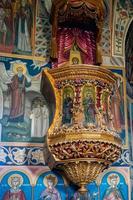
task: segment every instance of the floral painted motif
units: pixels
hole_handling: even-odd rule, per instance
[[[0,162],[6,163],[7,152],[6,154],[4,150],[4,149],[0,148]]]
[[[25,148],[21,149],[17,148],[16,151],[13,152],[14,157],[15,158],[13,159],[19,163],[23,163],[25,159],[26,155],[26,149]]]
[[[36,160],[37,163],[43,163],[44,164],[45,163],[44,158],[44,154],[42,150],[38,149],[36,150],[31,153],[32,157],[32,160]]]
[[[116,11],[114,17],[114,24],[113,39],[114,45],[112,45],[113,47],[113,54],[121,56],[125,55],[124,54],[124,40],[126,33],[127,28],[131,21],[133,16],[133,6],[130,1],[127,1],[124,3],[118,0],[117,0],[114,8],[115,8]]]
[[[0,165],[32,165],[45,165],[43,149],[39,147],[7,147],[0,146]]]

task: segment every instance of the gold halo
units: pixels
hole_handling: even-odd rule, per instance
[[[11,188],[12,186],[12,182],[11,184],[12,180],[13,179],[15,179],[13,178],[18,177],[20,180],[19,188],[23,183],[23,177],[21,175],[17,174],[15,174],[11,175],[8,179],[8,184]]]
[[[18,73],[18,69],[20,66],[23,70],[23,74],[26,74],[27,69],[26,68],[25,64],[21,63],[20,64],[18,63],[14,63],[13,66],[13,71],[16,75]]]
[[[53,174],[47,174],[49,175],[45,176],[43,182],[46,187],[48,187],[47,180],[48,179],[54,179],[53,184],[55,186],[56,186],[58,181],[57,177]]]
[[[117,184],[115,185],[118,185],[120,181],[120,179],[119,175],[116,174],[116,173],[112,173],[108,176],[107,181],[110,186],[111,184],[111,179],[114,177],[116,177],[117,181]]]

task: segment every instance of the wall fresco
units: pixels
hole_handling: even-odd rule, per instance
[[[76,190],[77,188],[73,185],[69,186],[68,182],[65,180],[63,176],[59,175],[59,173],[55,171],[54,172],[50,171],[47,167],[27,167],[8,167],[6,168],[0,167],[1,172],[0,173],[0,190],[3,194],[0,198],[2,200],[10,199],[14,195],[14,191],[16,192],[15,195],[21,199],[29,199],[34,200],[45,199],[49,198],[55,200],[76,200],[81,196]],[[92,183],[87,186],[89,193],[83,196],[87,196],[94,200],[103,200],[106,196],[111,194],[116,195],[116,194],[120,196],[122,200],[125,199],[131,199],[130,194],[130,188],[127,187],[130,185],[130,171],[128,167],[118,168],[113,167],[106,171],[103,175],[99,177],[95,183]],[[115,184],[115,188],[114,186],[112,190],[112,184]]]
[[[119,168],[113,168],[108,170],[99,178],[98,183],[99,184],[100,184],[99,190],[100,192],[100,199],[104,200],[113,199],[113,198],[116,199],[124,200],[125,199],[131,199],[130,188],[127,187],[130,185],[130,180],[129,175],[130,177],[130,172],[129,168],[121,168],[117,167]],[[128,175],[128,179],[127,177]]]
[[[1,19],[0,38],[0,51],[2,52],[9,53],[22,54],[26,55],[30,55],[34,52],[32,52],[33,46],[32,42],[34,37],[34,18],[36,6],[35,0],[34,2],[22,0],[24,1],[1,1],[0,7],[1,11]]]
[[[125,44],[125,39],[127,32],[129,26],[132,20],[133,14],[133,5],[131,1],[130,0],[126,1],[117,0],[114,4],[114,10],[117,12],[114,12],[113,27],[113,34],[112,45],[113,55],[118,56],[124,56],[125,52],[124,48]]]
[[[121,100],[117,102],[117,107],[121,106],[120,107],[120,113],[117,112],[117,118],[118,116],[119,120],[117,120],[117,124],[119,122],[121,125],[121,132],[120,134],[123,141],[124,148],[127,148],[128,146],[128,127],[127,116],[127,112],[126,95],[126,82],[125,73],[123,69],[121,68],[116,67],[116,68],[109,67],[114,74],[115,72],[115,74],[118,78],[118,90],[119,100]]]
[[[5,165],[10,166],[10,165],[19,166],[25,166],[23,165],[30,166],[40,166],[40,165],[44,166],[45,164],[45,162],[43,150],[43,144],[42,147],[38,144],[39,145],[33,145],[35,146],[30,145],[26,146],[24,145],[26,144],[22,143],[18,146],[11,146],[11,144],[9,143],[10,146],[0,146],[0,164],[1,166]],[[2,145],[2,143],[0,144]],[[14,144],[16,144],[15,142]]]
[[[43,137],[44,137],[49,126],[49,109],[47,103],[45,99],[42,95],[40,91],[41,75],[41,69],[32,67],[32,60],[21,60],[17,59],[7,58],[6,61],[0,62],[0,73],[2,74],[1,81],[1,110],[1,118],[0,116],[1,130],[0,134],[1,136],[1,141],[16,142],[16,141],[21,142],[34,142],[38,141],[39,142],[43,141]]]
[[[3,168],[1,168],[0,179],[0,190],[2,195],[0,197],[1,200],[8,200],[14,197],[15,198],[21,199],[23,200],[28,199],[33,200],[50,199],[57,200],[70,198],[68,196],[69,192],[68,191],[68,185],[65,179],[56,172],[52,172],[46,167],[28,167],[30,168],[22,167],[7,167],[6,170]]]
[[[53,97],[51,94],[46,82],[46,90],[42,91],[42,79],[43,69],[52,67],[49,61],[50,50],[51,26],[49,20],[51,5],[51,0],[25,0],[21,1],[17,0],[2,0],[0,3],[0,193],[1,191],[0,200],[15,199],[22,199],[39,200],[48,198],[56,200],[77,200],[82,197],[77,191],[77,187],[68,182],[60,175],[55,171],[50,171],[45,162],[43,144],[45,140],[46,132],[52,121],[54,113]],[[133,199],[133,167],[132,120],[133,118],[132,97],[128,91],[128,101],[126,97],[126,74],[124,70],[124,54],[125,40],[128,28],[131,23],[133,15],[133,5],[131,0],[125,1],[114,1],[114,8],[112,1],[105,0],[105,18],[101,43],[102,55],[108,57],[107,63],[112,66],[107,67],[119,77],[118,89],[120,96],[120,100],[119,105],[121,109],[120,116],[120,121],[122,125],[121,137],[123,141],[123,151],[120,159],[96,181],[87,186],[89,192],[85,197],[95,200],[104,200],[109,198],[112,193],[111,176],[116,180],[115,188],[117,195],[121,200],[129,200]],[[71,114],[64,98],[64,122],[71,122]],[[53,195],[49,191],[48,180],[52,182]],[[85,106],[85,97],[84,99],[84,108]],[[16,106],[14,112],[14,103]],[[88,118],[85,120],[94,120]],[[15,191],[15,198],[13,191]]]
[[[131,100],[129,97],[128,102],[128,108],[127,106],[128,110],[128,127],[129,141],[129,148],[130,156],[130,160],[133,161],[133,105]]]
[[[104,1],[104,8],[105,12],[104,10],[105,13],[104,20],[105,18],[102,32],[102,36],[100,44],[102,51],[102,55],[106,56],[110,56],[111,52],[111,23],[112,13],[111,15],[112,11],[111,12],[112,8],[112,0],[111,1],[105,0]]]
[[[50,53],[50,46],[51,30],[51,26],[49,20],[50,11],[51,7],[51,0],[41,0],[43,1],[38,1],[37,10],[36,21],[36,25],[35,42],[35,56],[43,57],[47,59],[49,59]]]

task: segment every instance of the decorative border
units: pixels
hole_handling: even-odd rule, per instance
[[[12,165],[21,166],[25,165],[30,166],[45,166],[45,162],[44,157],[43,148],[39,147],[29,147],[23,146],[19,147],[15,146],[0,146],[0,165]]]
[[[125,41],[128,29],[133,19],[133,5],[132,7],[128,1],[128,7],[123,9],[119,2],[119,0],[116,0],[114,6],[114,16],[113,23],[112,40],[112,55],[115,56],[124,57],[125,55],[125,50],[124,45],[125,47]]]
[[[113,164],[112,166],[120,167],[127,166],[133,166],[133,163],[130,159],[130,153],[128,149],[123,150],[123,153],[122,153],[120,158],[114,163]]]

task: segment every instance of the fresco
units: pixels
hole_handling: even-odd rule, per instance
[[[13,142],[15,143],[9,143],[10,146],[7,146],[7,142],[5,146],[4,145],[3,147],[4,143],[0,143],[0,166],[20,166],[42,166],[46,165],[45,162],[44,154],[43,150],[43,144],[27,144],[20,142],[22,143],[17,143]]]
[[[124,200],[129,199],[131,198],[130,193],[130,188],[127,187],[130,185],[130,180],[129,176],[130,172],[129,168],[114,168],[112,167],[103,174],[102,177],[99,177],[98,182],[99,188],[100,200],[110,200],[108,199],[114,200],[112,199],[119,200]]]
[[[0,41],[0,50],[1,52],[10,53],[22,54],[27,55],[31,55],[32,53],[33,46],[32,42],[34,37],[33,30],[34,32],[34,17],[36,5],[35,7],[35,1],[32,1],[34,2],[24,0],[22,1],[6,1],[2,0],[0,6],[1,12]]]
[[[22,167],[14,167],[11,169],[10,167],[5,169],[1,167],[0,180],[0,189],[2,196],[0,196],[0,200],[6,200],[17,199],[28,200],[26,199],[35,200],[49,199],[54,200],[64,200],[69,199],[68,185],[65,179],[56,172],[52,172],[46,167],[28,167],[30,168]]]
[[[130,172],[131,185],[130,187],[131,189],[131,199],[133,199],[133,167],[131,167]]]
[[[11,173],[7,174],[1,181],[1,184],[6,186],[2,188],[2,194],[4,194],[2,198],[0,198],[4,200],[15,199],[26,200],[27,198],[31,198],[31,186],[29,186],[29,188],[26,186],[26,187],[24,186],[30,184],[29,183],[29,179],[28,181],[26,175],[23,174],[19,172],[17,173],[13,173],[15,174]],[[23,188],[26,188],[26,192],[25,189]],[[28,192],[28,196],[27,194]]]
[[[38,178],[34,191],[35,191],[35,195],[34,198],[37,199],[41,199],[39,200],[45,199],[49,199],[58,200],[65,199],[67,194],[66,193],[66,189],[64,184],[64,180],[58,175],[58,177],[57,178],[57,174],[50,173],[46,173],[44,174],[43,174],[39,177]]]
[[[25,56],[28,58],[32,58],[37,57],[41,59],[41,60],[45,60],[49,55],[50,47],[51,27],[50,27],[48,10],[50,9],[50,2],[52,1],[45,2],[44,0],[40,1],[34,0],[33,1],[29,0],[21,0],[23,1],[17,0],[2,0],[0,3],[0,54],[6,56],[16,57],[21,56]]]
[[[51,90],[48,87],[47,79],[44,83],[43,87],[41,86],[44,76],[43,71],[46,67],[51,68],[51,63],[49,62],[50,52],[51,26],[49,21],[51,5],[51,0],[21,0],[1,0],[0,3],[0,194],[0,200],[14,200],[18,199],[27,200],[39,200],[43,199],[62,200],[77,200],[85,198],[91,198],[91,200],[106,200],[110,198],[116,198],[120,200],[133,200],[133,147],[132,122],[133,116],[132,93],[132,44],[131,48],[127,48],[132,42],[132,33],[131,29],[132,25],[133,9],[133,4],[132,0],[125,1],[121,0],[114,1],[114,8],[112,1],[104,0],[105,16],[104,25],[102,35],[102,39],[100,44],[103,56],[110,56],[110,64],[118,66],[107,67],[118,76],[118,90],[120,96],[118,106],[120,106],[119,121],[121,124],[121,137],[123,141],[123,151],[120,159],[108,170],[96,181],[87,186],[89,192],[82,197],[77,191],[77,187],[67,182],[57,171],[50,171],[45,162],[43,145],[47,130],[51,123],[53,118],[55,106]],[[84,115],[86,123],[89,121],[93,122],[93,111],[95,91],[89,87],[83,88],[90,94],[86,97],[83,90],[83,99]],[[62,99],[64,107],[62,108],[64,117],[62,123],[71,123],[71,112],[74,93],[71,86],[64,89],[64,98]],[[130,24],[131,40],[127,42],[126,48],[124,48],[127,32]],[[104,110],[106,110],[107,96],[105,92],[102,97],[104,104]],[[127,58],[125,66],[126,74],[123,69],[124,64],[123,57],[126,49]],[[79,58],[79,61],[73,60],[72,64],[82,63]],[[126,98],[126,84],[131,87],[127,87],[128,98]],[[116,11],[112,17],[112,10]],[[88,108],[87,102],[90,102],[90,107]],[[90,115],[86,114],[89,108]],[[121,57],[111,57],[111,53],[115,56]],[[42,88],[46,88],[43,92]]]
[[[105,14],[104,19],[104,23],[102,33],[102,37],[100,43],[101,48],[102,46],[102,55],[106,56],[110,56],[111,52],[111,29],[110,25],[111,17],[112,4],[112,0],[108,1],[109,0],[104,0],[104,13],[105,11],[104,16]]]
[[[2,75],[1,80],[1,104],[0,108],[1,112],[0,121],[1,127],[0,129],[1,141],[11,141],[9,142],[17,141],[21,141],[27,142],[25,141],[37,142],[35,141],[41,142],[46,133],[49,126],[49,109],[47,103],[45,99],[41,94],[40,90],[41,76],[41,68],[32,67],[33,62],[29,60],[23,60],[7,58],[4,62],[0,61],[0,71]]]
[[[2,195],[0,197],[1,200],[5,200],[14,199],[16,198],[24,200],[29,198],[32,199],[32,189],[30,180],[28,176],[20,170],[21,171],[13,171],[9,170],[9,172],[5,172],[4,176],[2,175],[1,174],[0,185],[0,190]]]
[[[121,131],[120,135],[123,141],[124,148],[127,148],[128,146],[128,127],[127,116],[127,112],[126,95],[126,80],[124,72],[125,71],[121,68],[118,69],[118,67],[115,68],[109,67],[114,74],[115,72],[115,74],[118,78],[117,86],[118,94],[117,92],[118,98],[119,99],[116,103],[118,108],[120,105],[120,112],[115,113],[115,115],[114,116],[118,119],[113,121],[116,121],[113,123],[116,123],[115,126],[119,127],[120,124],[120,127]]]
[[[124,56],[125,52],[124,51],[125,44],[125,40],[128,28],[132,20],[133,14],[133,5],[132,1],[128,0],[126,1],[120,0],[116,0],[114,3],[114,8],[116,12],[115,12],[114,16],[113,29],[114,27],[113,34],[112,45],[113,55],[118,56]]]
[[[50,53],[50,48],[51,30],[51,26],[49,20],[51,5],[51,0],[40,0],[42,1],[37,1],[37,5],[36,20],[36,24],[35,41],[35,51],[34,53],[36,57],[42,57],[48,59],[49,59]]]
[[[128,101],[128,108],[127,106],[128,110],[128,126],[129,140],[129,148],[130,156],[130,160],[133,161],[133,105],[131,99],[128,99],[127,103]]]
[[[113,168],[105,172],[102,176],[98,178],[96,182],[93,182],[88,185],[87,188],[89,192],[81,196],[77,191],[77,187],[71,184],[69,184],[63,176],[59,175],[59,173],[55,171],[51,171],[46,167],[32,167],[32,166],[28,168],[24,166],[24,167],[9,167],[6,168],[0,167],[1,172],[0,175],[0,189],[2,196],[0,196],[0,200],[4,200],[11,199],[14,195],[15,197],[23,200],[27,199],[36,200],[46,199],[55,200],[74,200],[83,199],[88,200],[89,196],[93,200],[102,200],[109,199],[109,195],[113,194],[118,196],[120,200],[130,200],[130,190],[128,187],[130,183],[129,176],[130,171],[128,167],[124,167],[119,169],[117,168]],[[113,199],[113,195],[111,199]]]

